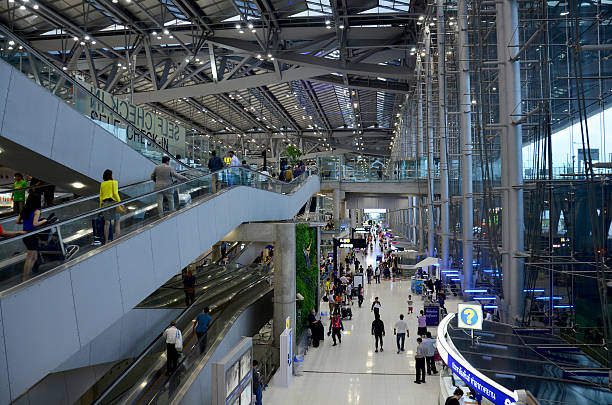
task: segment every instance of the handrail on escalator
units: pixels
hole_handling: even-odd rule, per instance
[[[134,369],[143,358],[147,356],[149,352],[163,337],[163,331],[132,361],[132,363],[97,397],[92,403],[92,405],[98,405],[102,403],[111,392],[121,381],[130,372]],[[191,306],[184,309],[176,319],[177,325],[186,321],[184,318],[189,310],[202,303],[206,296],[200,296]],[[261,277],[234,293],[231,293],[235,296],[244,292],[263,280],[267,275],[261,274]],[[195,335],[194,334],[190,334],[189,338],[183,342],[183,347],[190,345]],[[178,364],[175,371],[179,369],[186,358],[182,358]],[[213,317],[209,329],[211,328],[217,319]],[[187,324],[187,325],[187,332],[189,330],[191,323]],[[211,313],[218,308],[218,306],[213,309],[211,307]],[[117,399],[113,397],[110,401]],[[193,320],[186,319],[189,321],[193,322]],[[124,395],[123,391],[120,395]]]
[[[194,188],[188,191],[193,194],[207,187],[214,176],[228,187],[212,193],[205,193],[198,196],[186,207],[192,207],[232,188],[243,185],[280,194],[290,194],[296,191],[298,187],[305,183],[309,177],[310,173],[306,172],[299,176],[291,182],[287,183],[264,175],[258,172],[242,167],[224,168],[217,172],[208,174],[134,197],[125,200],[119,203],[105,207],[94,209],[82,214],[47,225],[42,226],[34,231],[1,240],[0,245],[10,256],[3,257],[10,263],[13,256],[19,254],[11,252],[14,246],[21,250],[25,247],[15,245],[15,242],[37,234],[42,239],[46,234],[55,232],[59,235],[61,230],[72,232],[68,238],[76,239],[87,235],[86,228],[80,228],[76,231],[69,228],[81,225],[77,222],[86,218],[92,219],[105,212],[110,212],[113,216],[118,206],[123,205],[136,211],[131,211],[135,214],[126,214],[126,218],[137,221],[130,226],[134,228],[118,236],[118,240],[133,234],[141,227],[150,225],[167,219],[167,214],[160,217],[145,217],[144,212],[153,208],[149,199],[153,199],[156,194],[175,189],[180,191],[179,187],[185,186],[189,187],[190,182],[194,182]],[[29,282],[33,282],[65,268],[66,262],[49,267],[43,272],[33,277],[14,284],[6,284],[0,292],[0,295],[13,293]],[[130,208],[129,204],[143,199],[147,199],[145,207],[137,211],[135,206]],[[105,248],[102,246],[87,252],[88,254]],[[141,217],[137,218],[135,213],[142,213]],[[177,213],[170,213],[171,217]]]
[[[41,209],[41,213],[43,213],[63,208],[95,199],[99,199],[99,193],[89,195],[77,198],[68,201],[64,203],[47,207]],[[153,180],[148,179],[143,181],[123,186],[118,189],[118,193],[125,193],[126,190],[149,183],[153,183]],[[13,221],[18,217],[15,215],[13,216],[8,216],[0,218],[0,222],[8,222]],[[9,190],[6,192],[21,191],[27,191],[28,189],[49,186],[47,185],[41,185],[21,189]],[[179,173],[182,175],[187,175],[197,170],[201,175],[202,171],[195,169],[189,169]],[[193,180],[192,178],[184,182]],[[175,183],[174,186],[181,183]]]
[[[26,52],[34,56],[50,69],[57,75],[89,96],[112,109],[108,104],[91,92],[68,74],[62,69],[50,61],[43,55],[29,46],[27,42],[12,32],[5,25],[0,23],[0,33],[16,42],[22,49],[22,53]],[[166,155],[180,167],[186,165],[182,162],[178,160],[167,150],[160,145],[150,136],[139,129],[119,114],[115,118],[120,117],[120,121],[126,126],[131,128],[134,133],[146,139],[159,150],[162,151],[162,155]],[[145,155],[149,160],[154,160]],[[155,161],[156,163],[160,163],[159,161]]]
[[[303,179],[309,176],[305,173],[294,179],[290,182],[283,182],[247,168],[239,167],[232,167],[219,170],[219,171],[206,174],[200,177],[194,178],[173,184],[169,186],[148,192],[111,205],[92,210],[71,218],[55,222],[53,224],[41,226],[35,230],[22,235],[14,236],[0,240],[0,246],[38,233],[44,232],[63,224],[68,223],[115,208],[121,205],[125,205],[156,194],[171,190],[187,183],[198,180],[203,180],[208,177],[227,171],[232,175],[236,170],[249,172],[259,176],[267,177],[281,185],[290,185],[297,182],[298,179]],[[235,184],[230,187],[239,186],[243,184]],[[211,195],[219,193],[219,190],[215,193],[211,193]],[[229,190],[224,188],[223,191]]]

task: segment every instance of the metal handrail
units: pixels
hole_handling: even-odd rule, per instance
[[[6,36],[12,39],[25,49],[24,50],[40,59],[45,65],[54,71],[58,75],[80,90],[86,93],[104,105],[108,105],[103,101],[75,80],[69,75],[50,61],[43,55],[29,46],[27,42],[9,30],[4,24],[0,23],[0,31]],[[162,151],[173,161],[185,167],[185,163],[181,162],[174,157],[171,153],[155,142],[155,140],[140,130],[120,115],[118,115],[123,123],[134,130],[134,132],[140,136],[142,136],[158,147]]]
[[[249,169],[238,167],[231,168],[226,168],[213,173],[208,173],[202,176],[184,181],[180,183],[176,183],[138,196],[127,199],[111,205],[95,209],[65,220],[56,222],[52,224],[40,227],[34,231],[4,239],[0,241],[0,246],[4,245],[29,236],[52,229],[59,226],[74,222],[83,218],[107,211],[107,210],[135,201],[172,189],[181,185],[192,181],[201,180],[223,170],[240,169],[238,170],[246,171],[267,177],[258,172],[255,172]],[[292,184],[280,181],[276,179],[270,178],[271,181],[283,184]],[[303,179],[307,173],[303,173],[298,179]],[[241,184],[236,184],[229,188],[241,186]]]
[[[132,362],[129,367],[116,377],[114,381],[92,402],[92,405],[99,405],[105,398],[121,381],[129,372],[133,370],[136,366],[163,337],[163,332],[161,332]],[[183,321],[189,309],[198,304],[204,299],[204,296],[200,296],[190,307],[184,309],[176,320],[177,324]],[[264,280],[266,276],[262,275],[260,278],[250,283],[246,286],[237,291],[234,295],[242,293]],[[213,318],[209,327],[209,329],[216,322],[218,318]],[[193,338],[193,334],[188,340],[183,342],[184,346],[190,342]],[[183,358],[176,367],[179,369],[184,360]]]

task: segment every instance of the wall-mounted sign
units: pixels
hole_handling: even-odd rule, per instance
[[[473,374],[463,366],[449,354],[447,356],[447,364],[454,374],[461,378],[465,383],[471,387],[477,392],[481,394],[496,405],[512,405],[516,403],[515,399],[501,391],[488,382]]]
[[[367,244],[366,239],[357,239],[343,238],[339,238],[341,239],[337,239],[338,247],[343,248],[366,248]]]
[[[147,138],[135,132],[129,128],[123,128],[121,117],[129,122],[173,155],[180,154],[185,157],[185,128],[170,120],[166,119],[159,115],[136,106],[91,85],[85,82],[80,83],[98,98],[96,99],[75,88],[75,101],[74,105],[77,110],[88,116],[93,120],[104,123],[107,130],[138,150],[145,149],[148,142]],[[154,147],[151,152],[156,152]]]
[[[460,328],[475,329],[482,330],[483,314],[482,307],[478,304],[458,304],[458,325]]]

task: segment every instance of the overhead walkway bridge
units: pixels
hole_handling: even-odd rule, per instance
[[[36,232],[43,242],[47,262],[42,264],[33,278],[23,281],[18,271],[23,265],[24,246],[22,238],[33,237],[33,233],[0,241],[0,280],[3,289],[0,293],[1,318],[0,361],[0,403],[7,403],[16,398],[92,340],[227,234],[243,222],[284,220],[292,218],[320,187],[319,177],[307,173],[287,184],[247,169],[229,168],[213,174],[204,175],[162,190],[145,192],[122,201],[125,212],[120,215],[120,236],[104,246],[92,246],[92,223],[101,215],[108,219],[116,218],[118,206],[91,209],[92,197],[52,209],[61,220],[54,224],[40,227]],[[160,192],[172,196],[177,192],[187,203],[176,212],[158,216],[157,198]],[[2,225],[11,230],[9,218]]]

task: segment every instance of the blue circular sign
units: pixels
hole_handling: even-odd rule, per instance
[[[472,308],[467,307],[469,308],[463,308],[460,313],[460,316],[461,320],[465,325],[472,326],[476,325],[479,321],[479,314]]]

